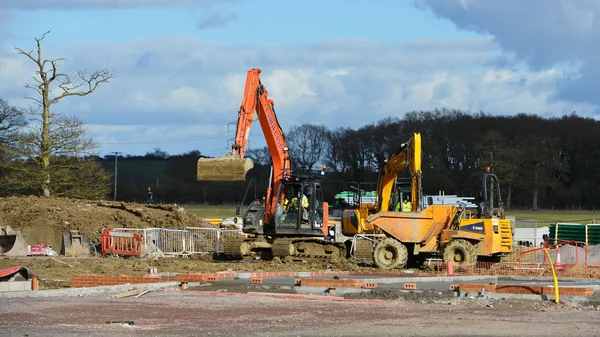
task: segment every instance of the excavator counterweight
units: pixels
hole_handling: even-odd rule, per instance
[[[199,158],[197,164],[197,181],[245,181],[246,173],[254,167],[254,162],[249,158],[241,158],[236,154],[231,152],[226,155],[218,158]]]

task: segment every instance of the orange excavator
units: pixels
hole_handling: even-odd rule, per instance
[[[328,234],[328,205],[323,200],[323,194],[319,181],[323,171],[318,174],[310,173],[299,174],[293,171],[287,143],[275,112],[273,100],[268,97],[268,92],[260,80],[261,69],[256,68],[248,70],[244,95],[238,114],[237,128],[232,151],[219,158],[200,158],[197,163],[197,181],[244,181],[247,172],[254,166],[252,160],[244,157],[248,144],[249,133],[256,114],[266,141],[272,162],[269,184],[264,199],[253,201],[246,210],[243,216],[242,232],[246,234],[245,238],[237,236],[225,239],[222,246],[223,253],[235,259],[258,252],[269,253],[274,257],[298,256],[315,257],[326,257],[345,255],[345,246],[325,239]]]

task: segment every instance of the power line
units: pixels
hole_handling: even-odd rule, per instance
[[[160,144],[171,143],[186,142],[190,142],[200,140],[217,139],[230,137],[230,135],[226,134],[224,135],[211,135],[199,137],[193,137],[176,140],[159,141],[147,142],[119,142],[101,143],[97,144],[104,145],[139,145]],[[258,135],[250,135],[250,139],[255,137]]]
[[[171,140],[160,141],[144,142],[118,142],[100,143],[98,144],[105,145],[118,145],[139,144],[157,144],[168,143],[185,142],[189,142],[198,140],[215,139],[228,137],[230,135],[217,135],[219,136],[214,135],[216,136],[198,137],[193,137],[181,139]]]

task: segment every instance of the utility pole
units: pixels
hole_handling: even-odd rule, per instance
[[[113,152],[115,155],[115,165],[114,172],[115,170],[114,179],[114,198],[115,202],[117,198],[117,174],[118,170],[117,168],[118,158],[118,154],[122,153],[120,152]]]

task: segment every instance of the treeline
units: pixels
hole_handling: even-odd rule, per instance
[[[377,170],[390,154],[394,152],[416,132],[420,132],[423,140],[423,186],[425,194],[437,194],[441,192],[463,196],[475,196],[481,189],[481,178],[486,166],[490,166],[500,179],[505,204],[510,208],[547,209],[594,209],[600,202],[600,123],[592,119],[579,117],[575,114],[546,119],[535,115],[496,116],[481,112],[477,113],[442,109],[431,111],[417,111],[408,113],[402,118],[389,118],[357,128],[343,128],[329,129],[321,125],[302,125],[293,127],[286,135],[295,167],[305,169],[327,165],[327,173],[323,180],[326,200],[332,202],[335,194],[358,182],[375,182]],[[171,156],[158,149],[143,156],[119,157],[118,200],[144,200],[147,187],[152,187],[156,199],[166,202],[239,203],[245,198],[246,204],[255,197],[262,197],[268,183],[269,155],[266,148],[248,150],[246,154],[255,160],[256,168],[249,172],[246,183],[216,183],[196,182],[196,160],[203,156],[198,151]],[[108,156],[102,159],[103,167],[114,171],[114,157]]]
[[[325,199],[332,204],[334,195],[358,183],[375,182],[378,169],[393,152],[412,137],[414,131],[421,133],[423,154],[423,186],[425,194],[456,194],[460,196],[476,196],[481,189],[481,176],[489,165],[500,179],[503,198],[508,208],[547,209],[595,209],[600,202],[600,122],[572,114],[554,118],[544,118],[534,115],[496,116],[483,112],[473,113],[456,110],[410,111],[402,118],[388,118],[357,128],[328,128],[322,125],[298,125],[285,132],[295,169],[317,169],[324,165],[328,168],[322,182]],[[58,194],[63,187],[54,185],[53,189],[58,195],[73,196],[74,191],[101,185],[106,188],[95,189],[97,197],[114,199],[116,183],[116,200],[144,202],[149,187],[153,190],[155,202],[225,204],[249,202],[264,195],[269,179],[270,157],[267,147],[250,149],[245,153],[255,161],[255,168],[248,173],[246,183],[196,182],[196,161],[203,156],[199,150],[172,156],[158,148],[142,156],[121,155],[116,158],[110,154],[104,157],[85,157],[102,168],[108,178],[89,181],[72,182],[67,193]],[[30,189],[19,189],[17,184],[3,184],[0,188],[0,195],[27,194],[35,193]]]

